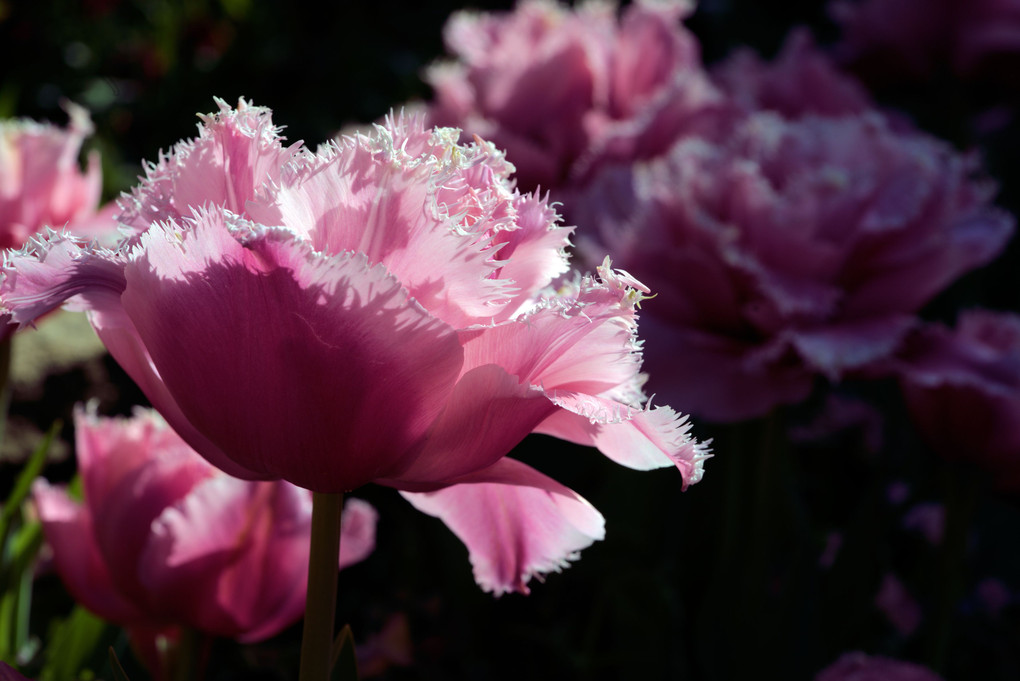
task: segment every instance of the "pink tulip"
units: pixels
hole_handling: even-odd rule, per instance
[[[45,227],[91,237],[98,237],[115,231],[117,226],[113,219],[114,205],[98,211],[101,188],[101,172],[98,154],[90,154],[86,171],[82,173],[79,167],[78,158],[83,141],[94,130],[88,114],[83,108],[69,103],[70,124],[67,130],[27,120],[19,120],[0,123],[0,248],[19,248]]]
[[[157,220],[117,250],[91,248],[59,235],[11,257],[1,295],[16,323],[24,323],[73,296],[86,310],[104,343],[178,433],[215,466],[246,479],[283,479],[318,492],[342,492],[373,481],[403,490],[412,503],[443,519],[467,543],[479,582],[494,591],[521,590],[532,575],[557,568],[603,534],[603,518],[583,498],[519,462],[503,458],[528,432],[541,432],[597,447],[607,456],[635,469],[677,466],[686,485],[700,480],[706,449],[688,436],[689,425],[669,408],[645,406],[635,312],[645,289],[623,273],[600,267],[600,279],[581,277],[554,290],[546,288],[568,268],[564,249],[570,230],[559,226],[548,201],[511,190],[511,167],[490,143],[458,146],[456,129],[427,130],[419,120],[391,120],[372,135],[345,139],[314,154],[295,146],[285,150],[266,110],[242,105],[205,119],[199,139],[176,147],[135,194],[127,212]]]
[[[310,492],[281,481],[265,482],[242,481],[224,474],[195,453],[155,412],[139,409],[132,418],[102,418],[79,409],[75,415],[77,456],[84,498],[81,502],[41,479],[34,484],[33,497],[46,538],[53,550],[53,565],[72,596],[94,613],[128,629],[142,650],[156,633],[184,626],[209,634],[254,642],[270,637],[301,618],[304,612],[312,501]],[[376,511],[364,501],[349,499],[343,514],[343,537],[338,565],[342,568],[364,559],[374,548]]]
[[[817,376],[835,380],[889,358],[913,324],[917,310],[963,273],[996,257],[1013,231],[1013,218],[990,205],[994,189],[981,175],[976,160],[920,133],[904,130],[878,115],[831,118],[808,116],[792,122],[768,111],[748,115],[723,144],[702,140],[683,140],[663,159],[605,173],[573,201],[572,218],[584,227],[576,241],[590,263],[606,252],[661,294],[647,304],[643,321],[651,393],[697,415],[725,422],[763,415],[776,405],[798,402],[809,394]]]
[[[971,462],[993,473],[995,485],[1006,490],[1020,490],[1020,371],[1020,315],[974,310],[962,314],[954,331],[940,325],[927,326],[911,336],[898,357],[901,384],[911,416],[925,442],[936,452],[948,460]]]
[[[625,9],[618,21],[612,4],[586,3],[573,9],[551,2],[523,2],[511,13],[462,12],[454,15],[445,28],[447,48],[457,59],[433,66],[426,75],[436,94],[429,111],[431,123],[460,127],[469,135],[478,134],[506,151],[516,167],[519,187],[557,189],[607,160],[629,160],[659,155],[677,138],[712,126],[713,112],[724,103],[702,70],[698,42],[679,22],[692,11],[693,2],[681,0],[663,2],[636,2]]]
[[[869,656],[862,653],[857,652],[845,654],[815,677],[815,681],[941,681],[941,677],[926,668],[910,663],[878,656]]]

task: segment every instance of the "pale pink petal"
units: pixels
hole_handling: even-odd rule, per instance
[[[464,478],[457,484],[432,492],[402,494],[419,510],[442,519],[467,546],[476,581],[484,589],[499,595],[512,591],[528,593],[528,581],[551,571],[558,571],[578,557],[578,552],[604,537],[604,522],[601,514],[576,493],[520,463],[510,459],[503,459],[490,468]]]
[[[345,502],[341,520],[341,544],[339,556],[339,568],[343,569],[365,559],[371,554],[375,547],[376,526],[378,519],[378,512],[368,503],[358,498],[349,498]]]
[[[199,137],[178,143],[170,153],[162,155],[158,163],[148,165],[143,183],[130,194],[121,199],[121,223],[142,233],[153,223],[190,217],[194,210],[212,205],[221,206],[238,215],[244,215],[248,201],[268,182],[276,181],[287,163],[301,152],[301,142],[284,148],[280,129],[272,124],[270,109],[252,106],[241,98],[235,110],[218,98],[219,113],[200,116]]]
[[[490,232],[505,220],[513,197],[507,177],[496,175],[483,182],[471,174],[494,174],[488,157],[497,155],[486,146],[457,147],[455,131],[426,131],[421,120],[400,118],[377,128],[373,135],[344,139],[287,176],[280,187],[248,206],[252,219],[267,225],[282,225],[309,241],[314,249],[331,254],[359,252],[373,264],[381,263],[428,312],[458,328],[494,316],[509,302],[508,283],[496,277],[496,253]],[[430,141],[426,146],[414,137],[423,135]]]
[[[221,213],[203,213],[188,231],[156,227],[147,232],[128,267],[124,306],[162,379],[189,422],[240,465],[260,475],[281,477],[312,490],[344,491],[397,471],[438,415],[460,369],[462,353],[454,331],[422,310],[381,266],[371,267],[362,255],[320,256],[285,234],[257,233],[243,246],[230,232]],[[399,406],[401,417],[393,420],[388,413]]]
[[[67,589],[78,602],[100,616],[123,625],[144,619],[141,611],[116,588],[94,538],[92,516],[83,505],[72,500],[64,490],[54,488],[41,478],[35,482],[32,489],[32,497],[47,541],[53,549],[53,558],[56,569]]]

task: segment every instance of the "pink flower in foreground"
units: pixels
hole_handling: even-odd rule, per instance
[[[619,19],[612,3],[584,3],[573,9],[552,2],[526,1],[508,13],[461,12],[452,16],[445,29],[446,46],[457,60],[434,65],[425,76],[436,92],[429,110],[430,123],[460,127],[469,135],[478,134],[506,151],[516,167],[518,184],[525,189],[556,189],[585,173],[602,160],[630,160],[662,154],[677,138],[712,126],[712,112],[723,104],[702,68],[697,40],[679,22],[692,11],[693,2],[676,0],[664,2],[636,2],[624,9]]]
[[[878,656],[869,656],[863,653],[856,652],[845,654],[815,677],[815,681],[941,681],[941,677],[926,668],[910,663]]]
[[[1005,490],[1020,491],[1020,325],[1020,316],[979,310],[962,313],[955,331],[940,325],[929,325],[911,336],[899,356],[900,381],[910,414],[922,438],[935,452],[949,460],[971,462],[993,473],[995,485]]]
[[[572,218],[585,227],[576,240],[590,262],[606,252],[662,296],[647,304],[642,326],[650,375],[649,391],[687,411],[715,420],[730,421],[762,415],[776,405],[803,400],[819,374],[834,380],[890,356],[914,321],[916,311],[961,274],[987,262],[1000,252],[1013,230],[1013,219],[990,205],[994,188],[980,176],[977,162],[922,134],[905,132],[878,115],[835,118],[805,117],[794,122],[765,111],[748,116],[723,143],[685,139],[661,160],[605,173],[573,202]]]
[[[316,153],[284,148],[266,110],[242,105],[204,120],[200,141],[183,145],[154,169],[126,211],[158,220],[117,250],[95,249],[56,235],[11,258],[0,293],[16,324],[23,324],[71,297],[86,310],[105,344],[176,431],[209,461],[240,478],[285,480],[320,492],[338,492],[375,482],[402,490],[413,505],[444,520],[468,546],[478,582],[492,591],[521,590],[533,574],[555,570],[604,533],[602,516],[574,492],[504,455],[529,432],[541,432],[596,447],[619,463],[638,469],[676,466],[686,485],[700,480],[706,449],[688,436],[689,425],[670,408],[645,406],[634,310],[646,290],[623,273],[600,267],[600,280],[587,276],[553,291],[545,288],[568,268],[563,250],[569,234],[546,201],[511,190],[509,165],[490,143],[458,146],[456,129],[427,130],[419,120],[390,121],[369,137],[347,138]],[[179,198],[181,186],[208,190]]]
[[[844,29],[844,39],[838,47],[846,61],[873,77],[887,79],[890,75],[923,78],[935,75],[939,70],[948,69],[963,77],[994,75],[997,70],[1008,82],[1015,82],[1015,68],[1020,57],[1020,0],[837,0],[831,3],[831,15]]]
[[[77,455],[84,499],[76,502],[67,492],[40,479],[33,488],[33,499],[59,575],[73,597],[94,613],[128,629],[142,649],[154,633],[185,625],[211,635],[257,641],[270,637],[301,618],[304,613],[312,502],[310,492],[281,481],[263,482],[243,481],[226,475],[200,457],[152,411],[139,409],[131,419],[103,418],[78,410],[75,415]],[[376,511],[364,501],[350,499],[345,506],[339,567],[363,560],[374,548]]]
[[[89,237],[97,237],[116,231],[117,223],[112,219],[113,205],[100,212],[101,172],[98,154],[90,154],[85,173],[79,169],[78,158],[83,141],[94,130],[88,114],[83,108],[69,103],[70,126],[65,130],[52,125],[23,120],[0,122],[0,248],[19,248],[38,232],[47,227]]]

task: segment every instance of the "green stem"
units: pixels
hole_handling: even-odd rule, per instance
[[[300,681],[328,681],[331,669],[331,649],[333,645],[338,574],[338,562],[343,495],[314,492],[308,582],[299,676]]]

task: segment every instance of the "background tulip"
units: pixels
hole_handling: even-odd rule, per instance
[[[54,567],[75,599],[100,616],[127,628],[142,649],[151,648],[151,638],[159,633],[173,636],[179,626],[248,642],[266,639],[301,618],[304,606],[312,495],[285,482],[248,482],[225,475],[196,454],[153,411],[139,409],[132,418],[104,418],[80,409],[76,414],[76,446],[84,500],[78,502],[65,491],[39,479],[32,494],[47,540],[52,547]],[[338,560],[341,568],[364,559],[374,548],[376,513],[366,502],[350,499],[343,517],[344,540]]]

